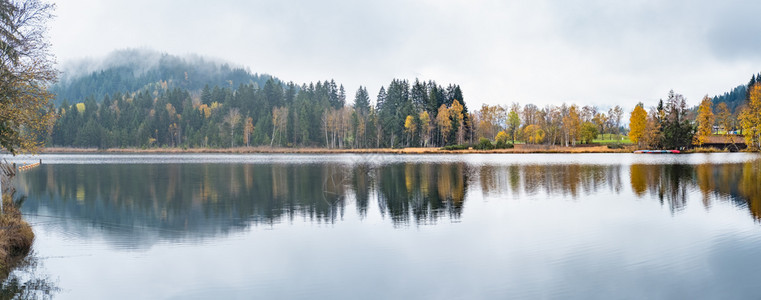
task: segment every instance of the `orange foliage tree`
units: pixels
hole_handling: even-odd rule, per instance
[[[761,149],[761,83],[756,83],[751,87],[747,106],[742,111],[740,115],[740,119],[747,146],[755,151]]]
[[[639,103],[632,112],[630,118],[630,128],[629,137],[632,142],[638,145],[645,132],[645,128],[647,124],[647,113],[644,108],[642,103]]]
[[[698,115],[696,120],[698,128],[697,129],[697,133],[694,137],[694,143],[700,146],[707,142],[708,138],[713,132],[714,116],[711,108],[712,104],[712,100],[706,95],[701,102],[698,109]]]

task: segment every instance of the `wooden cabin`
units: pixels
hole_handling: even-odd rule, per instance
[[[731,152],[736,152],[747,148],[744,137],[741,135],[735,135],[732,134],[728,135],[715,135],[709,136],[707,141],[701,147],[707,147],[725,150],[729,150]]]

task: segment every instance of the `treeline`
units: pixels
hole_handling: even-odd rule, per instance
[[[751,77],[747,86],[739,86],[729,93],[711,98],[706,96],[698,107],[688,107],[683,95],[670,91],[665,101],[661,99],[656,106],[647,111],[643,103],[639,103],[631,113],[629,120],[629,139],[641,148],[662,149],[683,149],[696,145],[701,146],[708,141],[709,136],[721,133],[726,134],[739,134],[745,136],[746,144],[752,149],[761,149],[761,73]],[[520,141],[529,144],[538,144],[572,146],[578,143],[588,143],[607,134],[611,143],[612,136],[627,131],[621,123],[624,112],[621,107],[616,106],[605,112],[593,106],[568,105],[539,107],[530,103],[522,107],[517,102],[509,106],[494,106],[484,105],[473,116],[473,129],[477,138],[487,138],[499,143],[505,140]]]
[[[629,136],[632,142],[643,148],[662,149],[683,149],[694,145],[701,146],[709,141],[709,137],[713,135],[742,135],[747,146],[752,150],[761,150],[761,82],[751,81],[745,101],[733,113],[726,102],[715,104],[713,99],[707,96],[703,98],[696,110],[687,109],[684,97],[671,91],[666,101],[660,100],[657,106],[646,111],[643,104],[639,103],[631,113],[630,118],[630,129]]]
[[[292,83],[284,84],[270,77],[261,87],[256,83],[240,84],[235,90],[228,86],[205,86],[200,92],[174,87],[163,81],[131,94],[116,93],[111,96],[107,95],[99,102],[91,95],[81,103],[69,103],[65,100],[57,110],[57,117],[47,142],[51,146],[95,147],[102,148],[125,147],[217,147],[262,146],[352,148],[374,147],[437,146],[472,141],[473,132],[469,113],[459,85],[440,86],[433,82],[394,80],[386,87],[381,87],[373,107],[367,89],[362,86],[356,91],[353,104],[347,104],[345,88],[333,80],[300,85]]]
[[[550,105],[541,108],[533,104],[521,106],[516,102],[509,106],[495,105],[497,106],[484,105],[472,116],[476,136],[482,138],[493,139],[498,142],[508,139],[512,143],[519,141],[529,144],[542,144],[551,145],[574,146],[579,143],[589,143],[600,135],[611,137],[615,134],[620,134],[622,129],[621,122],[624,112],[620,106],[611,107],[607,112],[594,106],[586,106],[580,107],[574,104]]]

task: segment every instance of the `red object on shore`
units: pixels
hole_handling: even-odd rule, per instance
[[[678,150],[637,150],[633,152],[639,154],[679,154],[682,153]]]

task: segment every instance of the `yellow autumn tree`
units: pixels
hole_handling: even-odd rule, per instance
[[[761,149],[761,83],[756,83],[750,88],[747,106],[741,112],[739,117],[746,143],[748,147],[754,150],[758,150]]]
[[[410,142],[416,131],[417,127],[415,123],[415,119],[413,115],[408,115],[405,120],[404,126],[404,130],[407,135],[407,145],[409,146]]]
[[[198,107],[199,111],[203,114],[204,118],[207,119],[211,116],[211,108],[207,107],[209,106],[205,104],[203,104]]]
[[[658,118],[656,116],[660,112],[651,112],[646,119],[646,122],[641,136],[638,141],[638,145],[641,147],[658,148],[662,147],[662,143],[663,135],[661,125]],[[660,113],[660,118],[663,119],[663,113]]]
[[[732,126],[732,116],[726,103],[722,102],[717,105],[716,112],[717,110],[716,117],[717,125],[724,130],[724,134],[728,134]]]
[[[698,115],[696,120],[698,128],[697,127],[697,132],[694,137],[694,143],[700,146],[707,142],[709,137],[713,133],[714,115],[712,109],[712,100],[706,95],[701,102],[698,109]]]
[[[248,117],[246,120],[244,128],[244,141],[247,147],[250,146],[250,135],[253,133],[254,129],[253,121],[252,117]]]
[[[630,125],[629,137],[631,141],[635,144],[639,144],[642,137],[645,132],[645,128],[647,125],[647,113],[644,108],[642,103],[639,103],[632,112],[630,116]]]
[[[509,138],[508,134],[504,131],[499,131],[495,137],[495,143],[499,143],[500,141],[503,143],[507,143],[509,139]]]
[[[422,111],[419,115],[421,129],[420,133],[424,148],[428,146],[432,129],[431,120],[429,115],[427,111]]]
[[[543,142],[546,134],[544,130],[542,130],[540,126],[532,124],[533,125],[529,125],[524,128],[524,135],[528,144],[539,144]]]
[[[442,104],[439,108],[438,113],[436,119],[438,128],[442,138],[442,144],[447,144],[447,138],[452,128],[452,123],[450,117],[450,112],[446,105]]]
[[[464,108],[456,98],[452,103],[450,110],[450,115],[454,129],[456,125],[456,136],[458,145],[464,143],[465,130],[464,125],[464,117],[463,112]]]
[[[566,136],[566,146],[568,141],[569,141],[575,146],[577,140],[579,140],[581,129],[581,120],[578,112],[578,108],[576,105],[572,105],[569,109],[568,114],[563,117],[563,123],[564,129]]]

